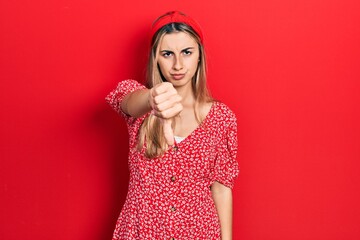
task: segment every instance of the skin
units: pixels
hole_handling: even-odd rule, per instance
[[[190,36],[183,32],[176,32],[165,35],[159,45],[158,60],[158,64],[161,72],[167,81],[159,84],[150,89],[144,89],[135,91],[127,95],[123,100],[121,106],[124,112],[134,117],[139,117],[150,111],[162,120],[164,125],[165,136],[169,145],[173,144],[173,135],[186,137],[199,126],[194,114],[195,95],[192,90],[191,80],[195,73],[199,62],[199,50],[196,41]],[[231,189],[216,181],[211,186],[212,197],[216,206],[221,226],[221,230],[222,240],[232,240],[232,193]],[[206,115],[210,110],[211,104],[206,104],[201,107],[202,114]],[[172,121],[176,121],[176,128],[172,130],[171,125]],[[181,73],[183,76],[176,75]]]
[[[173,144],[173,135],[171,128],[171,121],[176,121],[176,126],[174,130],[177,136],[186,137],[198,126],[198,124],[193,113],[194,108],[195,98],[192,88],[192,79],[197,69],[200,56],[198,45],[194,39],[184,32],[175,32],[177,33],[166,34],[162,39],[159,45],[158,60],[158,64],[161,72],[164,77],[176,90],[177,96],[174,94],[174,101],[181,99],[182,110],[176,115],[177,105],[174,105],[174,113],[177,118],[173,119],[165,120],[164,123],[167,128],[165,131],[165,136],[169,136],[168,143]],[[210,110],[211,105],[209,103],[204,110],[206,111]],[[162,108],[166,103],[160,105]]]

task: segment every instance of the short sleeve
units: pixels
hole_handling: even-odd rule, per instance
[[[128,94],[137,90],[144,89],[146,89],[146,87],[135,80],[129,79],[121,81],[117,84],[116,88],[111,91],[105,98],[105,100],[112,108],[113,109],[122,116],[124,117],[128,125],[130,125],[134,122],[136,118],[132,117],[124,112],[121,108],[121,104],[124,97]]]
[[[217,147],[217,151],[213,170],[211,174],[211,184],[216,181],[217,181],[230,188],[233,189],[235,180],[239,174],[239,167],[238,163],[236,159],[237,155],[237,150],[238,146],[237,141],[237,126],[236,119],[234,116],[231,121],[222,135]]]

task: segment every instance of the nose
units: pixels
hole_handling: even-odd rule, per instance
[[[181,57],[182,56],[178,56],[174,58],[174,62],[173,69],[176,70],[181,70],[183,67],[183,61]]]

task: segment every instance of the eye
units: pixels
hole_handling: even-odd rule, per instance
[[[162,55],[162,56],[167,57],[171,56],[173,54],[170,52],[164,52]]]
[[[188,50],[185,50],[183,51],[184,55],[191,55],[192,52]]]

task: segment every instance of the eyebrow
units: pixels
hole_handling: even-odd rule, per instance
[[[194,47],[189,47],[182,49],[181,52],[184,51],[191,50],[189,49],[194,49]],[[173,51],[167,50],[162,50],[159,52],[169,52],[173,53]]]

